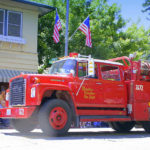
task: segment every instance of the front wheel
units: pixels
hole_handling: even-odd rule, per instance
[[[132,122],[111,122],[109,123],[110,125],[115,131],[120,132],[128,132],[134,127],[135,123],[136,122],[130,121]]]
[[[12,119],[11,122],[12,126],[18,131],[22,133],[27,133],[31,131],[37,127],[38,123],[37,119],[35,118],[31,118],[33,117],[26,119]]]
[[[41,106],[39,113],[39,123],[41,128],[44,133],[45,134],[49,136],[55,136],[62,135],[66,134],[71,125],[72,115],[70,108],[67,103],[61,100],[57,99],[53,99],[46,102],[46,103]]]

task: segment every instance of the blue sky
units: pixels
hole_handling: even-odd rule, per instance
[[[145,18],[149,17],[150,19],[150,14],[148,17],[148,13],[143,13],[141,10],[143,9],[142,4],[145,0],[108,0],[108,1],[110,4],[115,3],[117,3],[118,6],[121,7],[121,12],[122,16],[125,20],[129,20],[131,21],[127,24],[126,28],[129,28],[127,27],[131,26],[132,23],[138,23],[138,27],[142,26],[146,27],[144,28],[146,29],[150,28],[150,21]]]

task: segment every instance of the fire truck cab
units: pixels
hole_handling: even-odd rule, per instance
[[[6,95],[7,106],[0,109],[0,118],[11,118],[14,128],[21,132],[27,132],[32,130],[39,124],[43,132],[48,135],[65,135],[71,126],[78,127],[80,122],[92,121],[90,122],[99,121],[103,121],[108,122],[113,129],[119,132],[126,132],[131,130],[135,125],[137,123],[142,125],[146,132],[150,132],[150,63],[140,61],[133,61],[133,59],[125,56],[107,60],[100,60],[91,58],[91,56],[83,56],[75,53],[70,55],[70,57],[64,58],[53,63],[48,74],[22,74],[13,78],[10,80],[9,89]]]

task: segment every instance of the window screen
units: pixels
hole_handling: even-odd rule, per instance
[[[102,77],[104,80],[119,81],[120,81],[120,75],[119,68],[116,66],[102,65],[101,67],[101,71]]]
[[[10,12],[9,10],[8,15],[8,36],[12,36],[21,37],[21,13],[15,12]]]
[[[0,10],[0,35],[1,35],[5,34],[3,33],[4,25],[4,10]]]

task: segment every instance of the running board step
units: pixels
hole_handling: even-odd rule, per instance
[[[101,120],[106,119],[106,120],[109,119],[124,119],[127,120],[125,119],[130,120],[130,117],[129,116],[115,115],[110,115],[112,116],[108,115],[110,116],[100,115],[83,115],[79,117],[81,119],[79,120],[90,119],[103,119]]]

